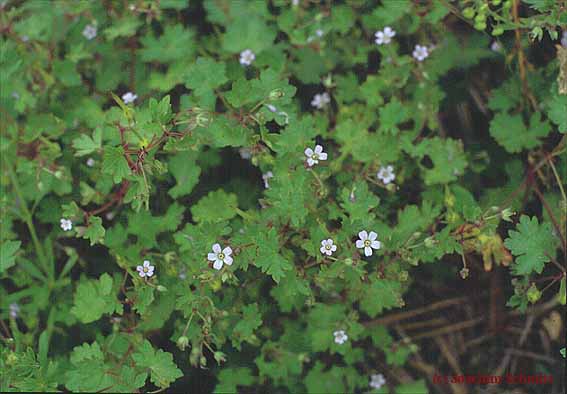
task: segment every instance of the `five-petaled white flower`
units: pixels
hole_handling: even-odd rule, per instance
[[[216,243],[212,247],[213,253],[208,253],[207,259],[213,263],[213,269],[220,270],[224,264],[228,265],[232,265],[234,259],[231,257],[232,251],[231,247],[225,247],[222,251],[220,244]]]
[[[65,231],[70,231],[72,228],[72,221],[64,218],[61,218],[60,221],[60,227]]]
[[[314,98],[312,99],[311,104],[314,107],[318,109],[323,109],[326,105],[330,103],[330,98],[329,93],[325,92],[320,94],[315,94]]]
[[[358,233],[359,238],[356,242],[356,247],[360,249],[364,248],[364,253],[366,257],[372,256],[373,253],[372,248],[377,250],[381,248],[381,242],[377,240],[377,233],[371,231],[368,235],[367,231],[363,230]]]
[[[263,178],[264,185],[266,189],[269,188],[269,182],[268,182],[271,177],[272,179],[274,175],[273,175],[272,171],[268,171],[262,175],[262,180]]]
[[[322,240],[321,243],[320,252],[329,256],[331,256],[333,252],[337,251],[337,246],[335,245],[334,244],[332,239],[325,239],[327,240]]]
[[[391,27],[387,26],[386,26],[383,31],[377,31],[375,34],[375,42],[377,45],[388,44],[390,43],[392,38],[396,35],[396,33]]]
[[[322,29],[317,29],[315,32],[315,33],[317,37],[321,37],[325,34],[324,33]]]
[[[342,344],[347,341],[348,337],[345,332],[344,330],[338,330],[333,333],[335,343],[340,344]]]
[[[86,25],[82,32],[82,34],[86,39],[90,40],[94,39],[97,35],[97,28],[95,25],[89,24],[90,25]]]
[[[315,164],[318,164],[319,160],[323,160],[321,161],[327,160],[327,153],[323,153],[323,147],[320,145],[316,145],[314,150],[310,148],[306,148],[304,152],[307,158],[307,163],[309,167],[311,167]]]
[[[371,379],[369,385],[372,389],[379,389],[387,382],[382,374],[374,374],[370,377]]]
[[[89,167],[93,167],[95,164],[95,160],[92,158],[88,158],[86,162],[86,165]]]
[[[248,66],[252,64],[252,63],[255,59],[255,54],[249,49],[245,49],[247,50],[243,50],[240,54],[240,60],[239,60],[241,65]]]
[[[566,48],[567,48],[567,30],[566,30],[562,32],[561,45]]]
[[[426,46],[416,45],[412,55],[416,60],[420,62],[422,61],[429,56],[429,50]]]
[[[123,100],[125,104],[129,104],[133,102],[137,99],[138,96],[131,92],[128,92],[122,95],[122,100]]]
[[[20,311],[20,307],[19,306],[17,303],[11,303],[9,306],[9,316],[15,319],[17,318]]]
[[[377,178],[379,179],[386,185],[393,181],[395,178],[394,169],[392,165],[387,165],[389,166],[381,166],[378,172],[377,173]]]
[[[149,277],[153,276],[155,267],[151,265],[150,261],[149,260],[145,260],[144,262],[143,260],[143,265],[138,265],[136,269],[137,269],[138,272],[140,277]]]

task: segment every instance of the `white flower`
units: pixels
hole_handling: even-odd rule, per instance
[[[268,180],[274,176],[272,172],[273,171],[268,171],[262,175],[262,180],[263,178],[264,185],[266,189],[270,187],[269,186]]]
[[[89,167],[93,167],[95,164],[95,160],[92,158],[88,158],[86,162],[86,165]]]
[[[373,374],[372,376],[371,374],[371,379],[369,385],[372,389],[379,389],[387,382],[382,374]]]
[[[97,28],[95,25],[89,24],[90,25],[86,25],[82,32],[82,34],[86,39],[90,40],[94,39],[97,35]]]
[[[14,100],[18,100],[20,97],[19,93],[15,91],[11,93],[11,95]]]
[[[420,62],[422,61],[429,56],[429,51],[427,47],[426,46],[416,45],[412,55],[416,60]]]
[[[391,27],[387,26],[388,27],[385,27],[383,31],[377,31],[375,34],[375,42],[377,45],[388,44],[390,43],[392,38],[396,35],[396,33]]]
[[[561,45],[566,48],[567,48],[567,30],[566,30],[562,32]]]
[[[243,147],[239,149],[239,154],[241,158],[247,160],[251,158],[252,154],[250,149],[248,148]]]
[[[23,42],[28,42],[29,40],[29,36],[25,35],[23,35],[22,34],[21,39]]]
[[[335,331],[333,334],[335,338],[334,339],[335,343],[340,344],[342,344],[347,341],[348,337],[345,332],[344,330],[337,330],[339,331]]]
[[[320,252],[329,256],[331,256],[333,252],[337,251],[337,246],[333,244],[333,240],[331,239],[325,239],[327,240],[322,240],[321,243]]]
[[[491,50],[495,52],[500,52],[502,48],[501,44],[497,41],[493,41],[490,47]]]
[[[122,100],[123,100],[125,104],[129,104],[133,102],[137,99],[138,96],[131,92],[128,92],[122,95]]]
[[[16,303],[11,303],[9,306],[9,314],[12,318],[16,319],[20,311],[20,308],[18,304]]]
[[[316,145],[314,151],[310,148],[306,148],[304,152],[307,157],[307,163],[309,167],[311,167],[315,164],[318,164],[319,160],[323,160],[321,161],[327,160],[327,153],[324,153],[321,145]]]
[[[112,220],[115,216],[115,212],[111,211],[107,212],[105,216],[107,220]]]
[[[383,166],[382,165],[377,173],[377,178],[379,179],[386,185],[393,181],[395,178],[394,169],[392,165],[389,165],[385,167]]]
[[[233,250],[229,247],[224,248],[221,252],[220,244],[216,243],[212,247],[213,253],[208,253],[207,260],[214,262],[213,267],[214,269],[219,270],[222,268],[223,264],[232,265],[233,259],[231,256]]]
[[[270,112],[274,113],[277,112],[277,108],[273,105],[269,104],[266,104],[266,106]]]
[[[317,29],[315,32],[315,33],[317,37],[321,37],[325,34],[324,33],[322,29]]]
[[[299,0],[292,0],[292,5],[294,6],[298,6],[299,4]]]
[[[143,260],[143,265],[140,265],[136,268],[138,272],[140,277],[149,277],[153,276],[155,267],[151,265],[150,261],[149,260],[145,260],[144,262]]]
[[[326,105],[330,103],[330,98],[329,93],[325,92],[321,94],[316,94],[312,100],[311,103],[312,106],[318,109],[323,109]]]
[[[364,248],[364,252],[365,256],[372,256],[373,253],[372,248],[377,250],[381,248],[381,242],[376,239],[378,234],[373,231],[369,234],[364,230],[358,233],[359,238],[356,242],[356,247],[360,249]]]
[[[71,220],[65,219],[66,218],[61,218],[60,221],[60,226],[64,231],[68,231],[72,229],[72,224]]]
[[[239,60],[241,65],[248,66],[252,64],[252,63],[255,59],[255,55],[250,49],[246,49],[240,53],[240,60]]]

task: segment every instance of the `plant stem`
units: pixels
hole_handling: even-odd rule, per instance
[[[5,167],[7,168],[9,176],[12,182],[12,184],[21,208],[21,218],[23,219],[27,226],[31,236],[37,256],[45,273],[51,278],[51,270],[49,270],[47,259],[43,249],[43,247],[38,238],[31,213],[28,209],[27,204],[22,193],[14,170],[8,161],[4,160]]]

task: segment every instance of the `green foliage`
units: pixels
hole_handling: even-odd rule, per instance
[[[558,240],[554,234],[551,226],[547,223],[539,224],[538,219],[534,217],[530,219],[527,215],[522,215],[515,231],[513,230],[509,231],[509,237],[505,240],[505,244],[516,257],[515,264],[511,267],[515,275],[526,275],[534,272],[541,273],[545,264],[552,260],[549,250],[554,250],[557,245]]]
[[[477,280],[483,264],[509,266],[513,288],[507,306],[523,311],[558,294],[540,283],[551,277],[561,281],[558,300],[565,305],[565,277],[556,272],[565,246],[565,152],[567,124],[567,55],[554,41],[567,21],[558,1],[309,1],[151,0],[107,1],[0,1],[0,282],[0,317],[3,321],[0,348],[0,391],[144,392],[195,391],[193,385],[206,372],[205,392],[369,392],[369,376],[383,372],[387,383],[373,393],[428,393],[425,379],[397,385],[389,370],[376,371],[374,366],[405,367],[419,349],[408,334],[402,341],[380,318],[423,302],[421,290],[454,281],[449,288],[461,288],[462,262],[469,262],[471,280]],[[389,40],[375,41],[388,27],[396,32]],[[356,245],[365,230],[373,247]]]

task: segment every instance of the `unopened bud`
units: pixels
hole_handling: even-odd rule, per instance
[[[189,342],[189,340],[187,336],[182,336],[178,338],[177,343],[178,348],[183,351],[188,346]]]
[[[269,94],[269,100],[273,101],[278,100],[284,96],[285,95],[283,91],[280,89],[273,89]]]
[[[162,285],[158,285],[156,288],[158,292],[167,292],[167,288],[166,287]]]

